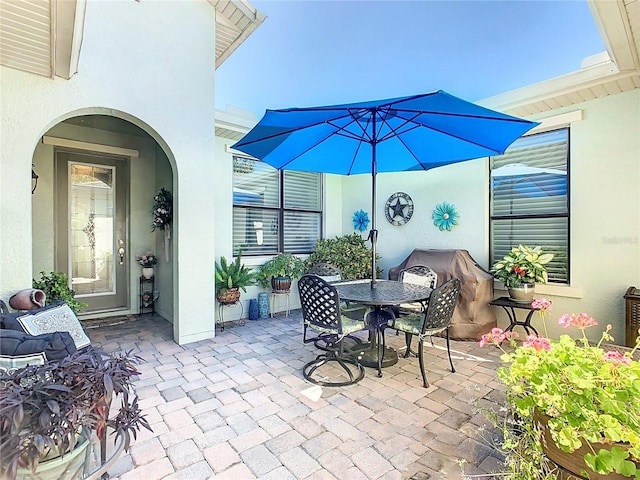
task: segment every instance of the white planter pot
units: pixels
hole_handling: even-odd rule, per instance
[[[77,444],[75,449],[61,457],[57,457],[48,461],[40,462],[34,473],[29,469],[17,469],[16,480],[71,480],[83,478],[84,474],[84,467],[90,441],[82,437]]]
[[[517,287],[508,287],[509,294],[512,300],[520,302],[532,302],[535,291],[535,284],[522,284]]]

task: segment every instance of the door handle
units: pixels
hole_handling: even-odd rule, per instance
[[[120,240],[118,241],[120,246],[118,250],[119,260],[119,264],[122,265],[124,264],[125,250],[124,245],[124,241],[122,240]]]

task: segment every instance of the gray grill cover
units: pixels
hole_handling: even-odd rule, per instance
[[[397,280],[400,272],[404,269],[416,265],[425,265],[431,267],[438,275],[438,286],[452,278],[458,278],[462,285],[458,304],[455,310],[450,331],[450,337],[456,339],[480,340],[481,335],[488,332],[498,324],[494,310],[487,303],[494,299],[493,282],[493,276],[476,263],[467,250],[414,249],[412,253],[399,265],[389,269],[388,276],[390,280]]]

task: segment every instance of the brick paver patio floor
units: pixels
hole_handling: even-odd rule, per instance
[[[451,341],[456,373],[450,373],[444,338],[434,338],[435,347],[425,346],[425,359],[430,388],[423,388],[417,358],[400,359],[398,363],[383,370],[383,378],[378,378],[374,369],[367,368],[365,378],[355,385],[336,388],[323,387],[319,399],[307,393],[313,385],[305,381],[300,369],[320,352],[311,344],[303,344],[300,310],[272,318],[246,322],[244,326],[229,321],[223,332],[218,329],[216,338],[180,346],[173,342],[172,325],[164,319],[147,315],[86,328],[93,344],[108,351],[133,350],[144,358],[136,388],[142,408],[154,432],[142,431],[127,453],[123,454],[110,472],[112,478],[130,480],[223,478],[228,479],[466,479],[501,471],[500,453],[491,446],[492,429],[483,412],[497,409],[503,398],[496,375],[500,351],[495,348],[479,348],[476,342]],[[404,348],[404,336],[387,330],[387,345]]]

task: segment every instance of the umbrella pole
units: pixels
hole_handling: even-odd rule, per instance
[[[371,274],[371,288],[376,289],[376,279],[377,275],[376,264],[376,247],[378,231],[376,229],[376,176],[377,172],[376,155],[376,144],[375,137],[372,146],[372,228],[369,235],[372,245]],[[374,115],[373,128],[374,134],[375,136],[375,117]]]

